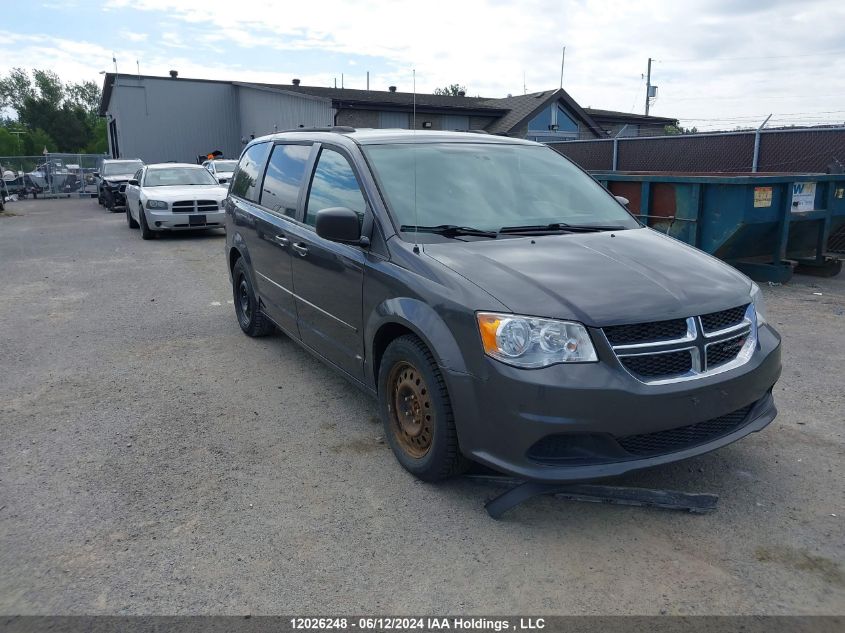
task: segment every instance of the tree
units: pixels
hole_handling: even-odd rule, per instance
[[[669,135],[675,135],[694,134],[698,133],[697,127],[688,128],[684,128],[674,124],[664,126],[664,134]]]
[[[466,87],[456,83],[448,85],[443,88],[436,88],[432,94],[438,95],[449,96],[460,96],[459,92],[466,94]]]
[[[25,69],[15,68],[0,80],[0,106],[15,112],[15,121],[4,121],[5,128],[11,124],[26,131],[24,154],[40,154],[46,145],[48,150],[74,153],[82,151],[100,153],[107,149],[105,122],[97,116],[101,92],[99,87],[94,81],[84,81],[80,83],[64,83],[53,71],[34,69],[31,76]]]

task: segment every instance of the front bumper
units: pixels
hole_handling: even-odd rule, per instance
[[[117,187],[105,187],[104,190],[113,199],[115,208],[125,208],[126,202],[125,193],[125,185]]]
[[[757,351],[746,364],[729,371],[685,382],[649,386],[636,380],[614,359],[599,351],[601,362],[553,366],[536,370],[521,370],[489,359],[484,377],[445,370],[462,451],[473,460],[517,477],[548,482],[596,480],[684,459],[717,449],[765,427],[777,414],[770,391],[780,375],[780,338],[771,327],[761,326]],[[632,436],[655,439],[655,446],[674,435],[689,442],[668,441],[666,450],[632,452],[626,449]],[[714,422],[726,419],[732,422],[727,425]],[[717,430],[705,434],[701,429]]]
[[[169,210],[156,210],[144,209],[148,226],[153,230],[189,230],[219,228],[223,228],[225,212],[221,211],[206,213],[174,213]],[[199,218],[205,218],[201,223]]]

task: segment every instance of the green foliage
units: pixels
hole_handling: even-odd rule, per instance
[[[449,96],[459,96],[459,92],[463,91],[466,95],[466,87],[456,83],[448,85],[443,88],[436,88],[432,94],[438,95]]]
[[[57,144],[48,133],[38,127],[37,129],[31,131],[27,134],[21,137],[23,150],[20,155],[33,156],[42,154],[45,148],[50,152],[54,152],[58,151]]]
[[[699,132],[696,127],[689,128],[685,128],[675,125],[665,125],[664,128],[664,134],[669,135],[674,135],[695,134]]]
[[[0,156],[10,156],[19,154],[18,140],[15,135],[5,128],[0,128]]]
[[[107,151],[106,124],[97,114],[101,93],[99,86],[94,81],[84,81],[80,83],[64,83],[53,71],[34,69],[31,74],[20,68],[13,68],[8,74],[0,78],[0,107],[14,111],[16,120],[4,120],[1,124],[9,134],[11,128],[24,131],[19,144],[15,138],[12,155],[41,154],[45,146],[50,152],[89,153],[101,153]],[[0,141],[2,147],[7,147],[6,141]],[[0,155],[9,155],[4,151],[0,151]]]

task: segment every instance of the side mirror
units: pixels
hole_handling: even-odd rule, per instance
[[[134,179],[130,179],[127,184],[129,185],[136,186],[139,184],[138,180]]]
[[[333,207],[320,210],[316,213],[315,229],[318,236],[328,240],[343,243],[362,244],[361,232],[358,213],[346,207]]]
[[[624,206],[628,206],[630,201],[626,198],[622,196],[618,195],[614,196],[617,201]]]

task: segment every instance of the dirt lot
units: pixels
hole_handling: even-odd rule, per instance
[[[381,442],[374,403],[281,335],[255,341],[242,335],[234,318],[221,234],[179,235],[144,243],[120,214],[109,215],[92,200],[18,202],[8,206],[18,216],[0,218],[0,614],[209,613],[578,613],[746,613],[845,614],[845,480],[843,466],[845,334],[845,274],[831,280],[797,276],[789,285],[765,288],[771,318],[784,337],[784,375],[774,391],[781,416],[767,429],[714,454],[618,480],[623,483],[721,494],[718,512],[704,516],[538,498],[495,522],[481,506],[497,489],[464,479],[428,486],[406,474]]]

